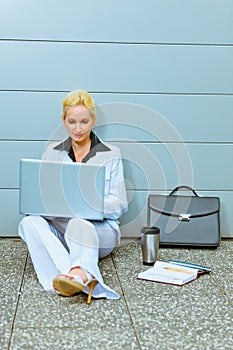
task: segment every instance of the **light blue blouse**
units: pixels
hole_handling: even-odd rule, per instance
[[[92,145],[89,154],[84,158],[86,159],[85,163],[90,164],[94,164],[105,165],[106,172],[105,173],[105,184],[104,207],[105,219],[102,223],[103,227],[110,226],[118,231],[120,237],[119,224],[118,219],[127,211],[128,207],[125,185],[122,160],[119,148],[108,143],[104,143],[97,138],[95,134],[92,133]],[[46,160],[63,161],[72,162],[70,154],[72,143],[71,137],[65,140],[65,141],[49,144],[42,156],[42,159]],[[66,220],[58,218],[53,218],[52,220],[55,226],[63,232],[64,232],[68,219]],[[100,221],[97,227],[101,226]]]

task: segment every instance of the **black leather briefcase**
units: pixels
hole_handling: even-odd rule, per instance
[[[171,246],[210,247],[214,248],[218,246],[220,242],[220,221],[219,217],[220,209],[220,202],[219,197],[201,197],[190,186],[178,186],[168,195],[149,194],[148,199],[147,222],[148,226],[156,226],[160,228],[160,246]],[[183,189],[192,191],[192,195],[174,195],[174,192]]]

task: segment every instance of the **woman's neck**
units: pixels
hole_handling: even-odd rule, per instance
[[[72,141],[72,146],[75,150],[80,151],[78,150],[82,150],[86,148],[90,148],[91,144],[91,139],[87,139],[89,140],[86,140],[82,142],[78,142]]]
[[[90,139],[83,143],[77,143],[73,141],[72,143],[72,147],[74,152],[76,162],[81,162],[84,157],[89,153],[91,146],[91,141]]]

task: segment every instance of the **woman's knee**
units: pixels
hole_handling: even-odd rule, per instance
[[[26,217],[23,217],[19,223],[18,228],[18,234],[24,241],[25,239],[25,235],[27,231],[27,228],[29,224],[29,216],[24,216]]]
[[[66,240],[67,238],[74,242],[81,244],[85,246],[94,247],[99,247],[99,239],[94,225],[90,222],[89,221],[77,218],[72,218],[68,223],[65,234]]]
[[[18,233],[20,237],[24,239],[27,234],[33,235],[37,230],[38,227],[42,227],[40,226],[44,224],[48,225],[45,219],[39,216],[34,216],[28,215],[30,216],[25,216],[20,222],[18,226]]]
[[[30,215],[24,217],[20,220],[19,227],[23,227],[39,223],[44,222],[46,222],[46,220],[40,216],[36,216]]]

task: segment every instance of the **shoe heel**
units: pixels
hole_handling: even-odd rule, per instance
[[[89,283],[88,287],[89,285],[89,292],[87,300],[87,304],[91,304],[91,300],[93,291],[95,287],[98,283],[98,281],[94,280],[93,280]]]

